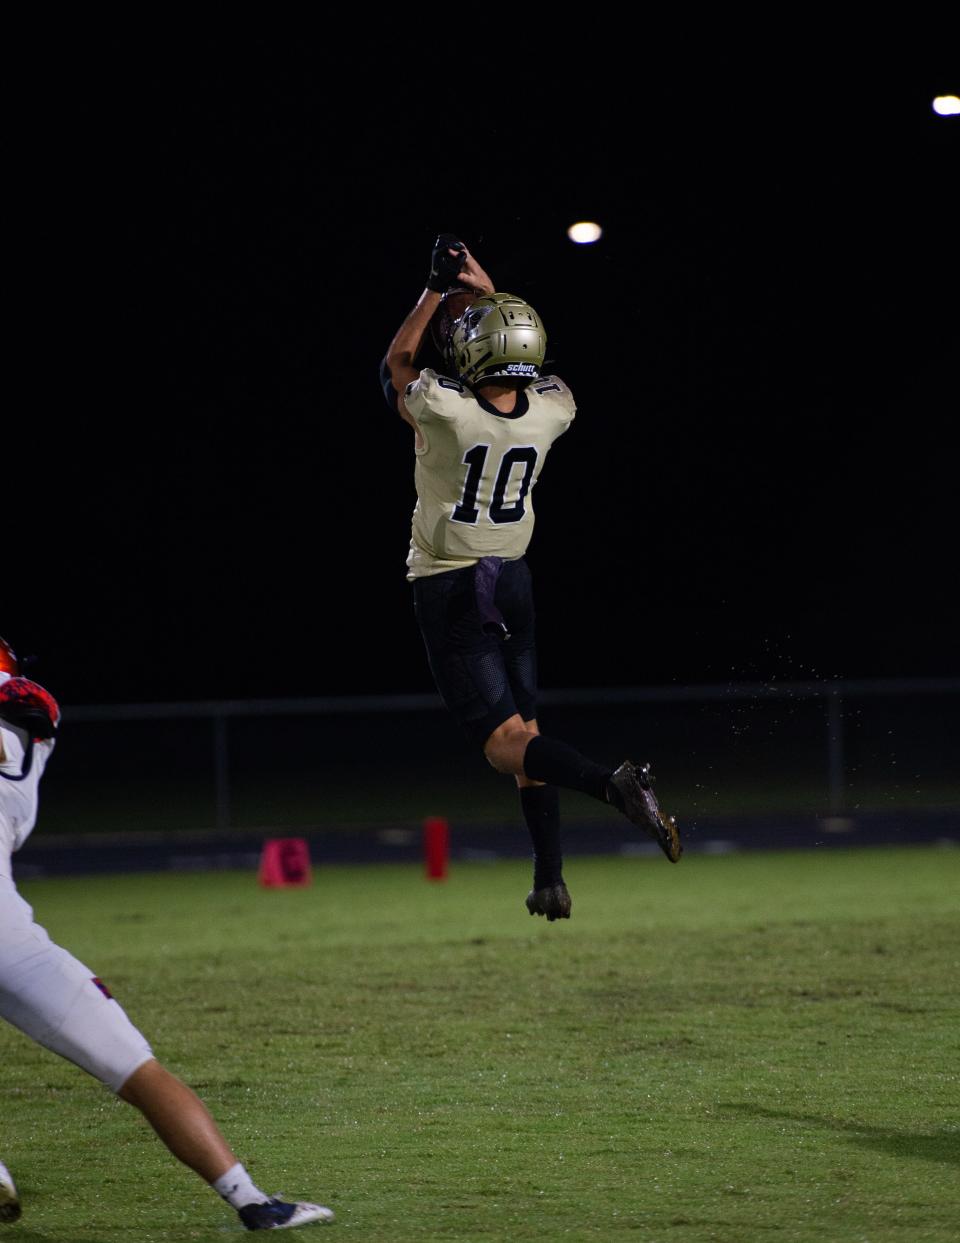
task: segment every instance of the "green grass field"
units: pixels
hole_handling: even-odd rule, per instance
[[[320,870],[308,891],[260,891],[250,873],[36,881],[22,887],[42,924],[105,978],[166,1063],[200,1091],[264,1189],[323,1201],[337,1210],[338,1222],[288,1236],[377,1240],[641,1240],[647,1243],[955,1241],[960,1235],[960,852],[917,848],[686,858],[674,869],[661,860],[573,859],[567,870],[575,917],[553,926],[525,914],[528,867],[515,863],[457,866],[447,884],[428,884],[414,867],[366,867]],[[138,1116],[87,1077],[4,1026],[0,1032],[0,1154],[18,1179],[25,1207],[22,1223],[0,1230],[18,1243],[161,1243],[246,1237],[219,1199],[170,1157]]]

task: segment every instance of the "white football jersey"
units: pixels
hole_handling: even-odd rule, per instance
[[[426,369],[406,389],[403,402],[420,431],[423,443],[416,449],[415,479],[418,499],[413,516],[411,547],[407,560],[409,580],[471,565],[486,555],[512,560],[524,555],[534,527],[532,492],[551,444],[571,425],[576,407],[570,390],[557,376],[542,377],[518,392],[515,411],[506,416],[462,383]]]

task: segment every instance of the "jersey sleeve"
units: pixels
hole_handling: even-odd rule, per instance
[[[24,753],[24,740],[26,736],[25,732],[21,735],[15,732],[8,724],[0,725],[0,744],[4,758],[0,763],[0,775],[8,777],[16,777],[21,772]]]
[[[459,382],[440,375],[430,369],[424,369],[418,378],[409,384],[404,393],[404,403],[411,416],[418,425],[456,420],[462,411],[462,403],[465,396],[469,396],[468,390]]]
[[[538,402],[542,402],[544,407],[549,413],[556,428],[555,436],[559,436],[568,429],[576,414],[576,405],[572,392],[558,376],[544,376],[530,384],[529,390]]]

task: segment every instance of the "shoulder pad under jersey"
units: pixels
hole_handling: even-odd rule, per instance
[[[572,392],[560,378],[550,374],[531,382],[527,390],[529,399],[546,402],[565,423],[569,423],[575,417],[576,405]]]
[[[417,423],[434,419],[455,419],[462,411],[464,398],[474,400],[472,395],[462,382],[440,375],[428,368],[423,370],[418,378],[410,383],[405,390],[404,401],[407,409]]]

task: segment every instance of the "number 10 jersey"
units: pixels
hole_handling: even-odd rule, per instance
[[[557,376],[542,377],[518,392],[515,410],[505,415],[462,383],[426,369],[407,388],[403,399],[423,438],[416,452],[415,480],[418,498],[413,517],[411,546],[407,561],[408,580],[469,566],[487,555],[511,560],[523,556],[531,538],[534,522],[532,492],[551,444],[571,425],[576,409],[571,392]]]

